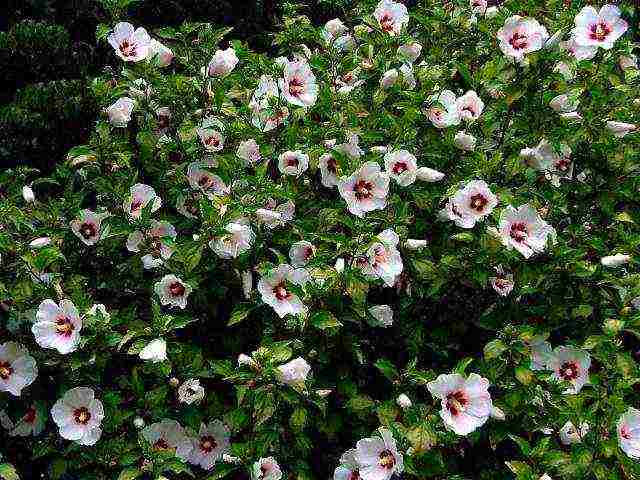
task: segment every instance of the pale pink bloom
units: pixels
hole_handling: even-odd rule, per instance
[[[173,51],[160,42],[152,38],[150,46],[149,58],[153,57],[158,66],[163,67],[170,65],[174,58]]]
[[[490,417],[492,409],[492,401],[488,390],[489,384],[488,380],[474,373],[470,374],[466,379],[462,375],[457,374],[442,374],[435,380],[427,384],[427,388],[433,396],[441,400],[441,408],[440,415],[444,422],[446,428],[451,430],[458,435],[467,435],[483,425]]]
[[[104,410],[103,405],[100,400],[96,399],[94,391],[90,388],[86,387],[76,387],[67,391],[62,398],[55,403],[51,410],[51,416],[58,427],[60,436],[66,439],[74,441],[81,445],[89,446],[93,445],[100,439],[102,432],[100,425],[104,417]]]
[[[586,6],[575,16],[575,27],[572,31],[572,36],[577,44],[581,46],[594,47],[600,47],[604,49],[611,49],[616,41],[625,33],[628,28],[628,23],[619,17],[621,13],[618,7],[606,3],[598,12],[593,6]]]
[[[191,187],[201,191],[210,199],[216,196],[222,196],[229,193],[229,188],[219,176],[214,174],[203,168],[199,162],[194,162],[189,165],[187,172],[187,178]]]
[[[465,151],[474,151],[476,146],[476,139],[473,135],[460,131],[455,134],[454,140],[454,145],[458,148]]]
[[[230,452],[230,441],[229,443],[230,432],[227,426],[219,420],[215,420],[207,424],[201,423],[198,435],[192,439],[193,447],[187,461],[192,464],[197,465],[206,470],[211,470],[217,462],[222,460],[223,455]]]
[[[444,173],[438,171],[427,167],[419,167],[416,172],[416,176],[418,180],[427,182],[431,183],[440,181],[445,177]]]
[[[443,218],[453,221],[458,226],[462,228],[473,228],[477,222],[482,220],[492,213],[498,202],[497,198],[490,189],[486,182],[479,180],[474,180],[467,183],[463,188],[459,190],[449,199],[447,204],[441,214]]]
[[[304,107],[308,107],[313,106],[316,102],[319,89],[316,83],[316,78],[307,62],[302,59],[298,59],[293,61],[287,61],[284,66],[283,77],[278,82],[282,98],[291,104]]]
[[[170,274],[164,276],[161,280],[155,283],[154,288],[155,293],[159,296],[160,302],[163,305],[170,305],[179,307],[183,310],[187,304],[187,299],[193,288],[188,284],[184,282],[177,276]]]
[[[326,153],[321,155],[319,159],[319,166],[321,174],[321,183],[326,187],[331,188],[337,186],[338,182],[338,163],[334,156],[330,153]]]
[[[616,254],[614,255],[602,257],[600,261],[603,266],[608,267],[615,267],[620,266],[626,264],[631,260],[631,256],[627,254]]]
[[[50,237],[40,237],[33,240],[29,243],[29,247],[33,249],[39,249],[51,245],[52,242]]]
[[[211,152],[216,152],[221,151],[224,147],[225,138],[221,132],[215,129],[210,126],[202,126],[197,129],[197,134],[206,151]]]
[[[580,113],[576,111],[573,111],[569,112],[564,112],[559,115],[562,118],[569,121],[578,121],[582,120],[582,117]]]
[[[348,177],[343,177],[338,180],[338,189],[340,194],[346,202],[349,212],[361,218],[367,212],[386,208],[386,197],[388,193],[389,185],[389,179],[388,175],[381,171],[380,166],[374,162],[366,162],[358,170]]]
[[[245,141],[241,141],[239,145],[237,150],[236,155],[244,161],[246,165],[254,165],[261,161],[261,156],[259,146],[254,139],[249,139]]]
[[[258,283],[257,289],[261,295],[262,301],[273,308],[280,318],[284,317],[288,314],[295,315],[302,314],[306,314],[307,308],[296,294],[290,290],[290,285],[294,285],[300,287],[304,287],[310,280],[310,274],[303,268],[295,268],[287,264],[281,264],[267,275],[261,278]]]
[[[355,41],[348,31],[348,28],[343,24],[341,20],[336,18],[327,22],[322,31],[322,36],[327,43],[334,47],[339,51],[343,51],[352,50],[355,46]]]
[[[560,441],[565,445],[571,445],[577,443],[581,443],[583,439],[589,431],[590,428],[588,423],[584,422],[580,424],[580,429],[576,428],[574,424],[570,421],[567,421],[559,431]]]
[[[298,150],[294,151],[287,151],[280,154],[278,161],[278,165],[280,172],[284,174],[298,177],[304,173],[308,169],[309,163],[309,156]]]
[[[379,25],[382,30],[392,36],[398,35],[409,22],[409,18],[408,11],[405,5],[389,0],[381,0],[378,4],[373,14]]]
[[[520,156],[526,160],[528,165],[537,170],[544,173],[547,179],[549,179],[554,186],[559,187],[561,178],[572,179],[574,165],[571,159],[572,150],[565,144],[561,144],[558,152],[546,139],[542,139],[536,147],[521,149]]]
[[[10,341],[0,345],[0,391],[8,392],[15,396],[20,396],[22,390],[34,382],[38,372],[36,361],[22,344]]]
[[[356,456],[357,452],[356,449],[349,449],[340,457],[340,464],[334,471],[333,480],[358,480],[361,478],[359,472],[359,465]]]
[[[131,218],[136,219],[140,218],[143,210],[149,205],[151,205],[150,211],[153,213],[161,207],[162,203],[161,198],[157,196],[155,191],[151,186],[144,184],[135,184],[130,189],[130,194],[123,204],[123,209]]]
[[[218,256],[225,259],[236,258],[240,255],[250,250],[252,246],[256,236],[245,218],[241,218],[233,222],[228,223],[224,228],[228,233],[210,241],[209,245]]]
[[[456,100],[456,106],[459,118],[466,121],[473,121],[479,118],[484,108],[484,102],[480,99],[475,91],[470,90]]]
[[[555,229],[542,219],[535,209],[526,204],[516,209],[509,205],[502,211],[498,228],[501,239],[505,246],[509,249],[514,248],[526,258],[530,258],[533,254],[543,252],[549,238],[555,244],[556,233]]]
[[[553,372],[553,378],[559,381],[571,383],[571,386],[564,392],[568,394],[578,394],[582,388],[589,381],[589,370],[591,363],[591,359],[589,353],[585,350],[569,347],[562,346],[554,349],[546,367]]]
[[[364,84],[364,80],[359,79],[360,69],[357,68],[353,70],[346,73],[339,77],[335,80],[335,84],[337,88],[337,93],[345,95],[351,93],[354,89],[359,87]]]
[[[392,87],[397,81],[399,77],[399,73],[397,69],[393,68],[384,72],[380,80],[380,85],[383,89],[387,89]]]
[[[265,458],[261,458],[253,464],[251,471],[251,480],[282,480],[283,474],[276,460],[272,457],[267,457]]]
[[[640,411],[630,406],[627,411],[619,418],[617,425],[617,430],[618,440],[620,447],[626,455],[633,459],[640,459]]]
[[[128,97],[122,97],[106,109],[107,114],[110,122],[114,127],[125,128],[131,119],[131,115],[135,105],[135,101]]]
[[[372,318],[369,322],[370,325],[377,327],[387,327],[393,325],[393,311],[389,305],[375,305],[377,306],[370,307],[368,311]]]
[[[108,41],[115,51],[117,56],[125,61],[138,62],[148,57],[151,51],[151,39],[145,29],[141,27],[135,29],[129,22],[121,22],[116,24],[113,31],[108,37]]]
[[[470,6],[472,9],[473,13],[481,14],[481,15],[485,13],[487,9],[488,5],[488,1],[486,0],[470,0]]]
[[[586,46],[580,45],[575,41],[575,37],[571,36],[567,41],[560,42],[559,45],[561,49],[567,51],[571,55],[577,60],[586,60],[594,58],[597,52],[597,46]]]
[[[279,105],[279,92],[278,85],[275,79],[270,76],[264,75],[260,77],[258,86],[255,91],[249,104],[252,114],[252,124],[257,128],[264,132],[271,131],[283,123],[289,115],[288,108]]]
[[[397,234],[392,229],[387,229],[376,236],[375,240],[369,247],[365,255],[359,259],[359,264],[364,275],[373,278],[380,278],[387,286],[392,287],[396,280],[403,270],[403,263],[401,255],[397,249],[397,245],[399,241]]]
[[[401,186],[407,186],[415,182],[417,175],[417,161],[415,156],[406,150],[397,150],[386,153],[384,157],[385,166],[385,170],[388,176],[396,181]]]
[[[510,294],[514,287],[513,274],[504,271],[502,267],[498,267],[496,272],[496,276],[488,278],[493,289],[501,296],[505,297]]]
[[[506,19],[504,26],[498,31],[497,36],[500,48],[506,56],[522,61],[526,54],[542,49],[549,36],[545,27],[541,25],[537,20],[530,18],[525,18],[515,15]]]
[[[399,475],[404,471],[403,455],[398,451],[395,440],[390,430],[386,428],[382,427],[378,429],[380,437],[376,436],[359,440],[356,444],[356,459],[359,466],[359,475],[362,480],[388,480],[395,474]]]
[[[606,121],[606,129],[616,137],[621,138],[634,131],[638,128],[635,124],[615,121]]]
[[[11,428],[8,435],[15,436],[19,436],[23,437],[31,435],[36,436],[40,434],[45,428],[47,417],[41,402],[36,402],[29,407],[24,414]]]
[[[303,267],[312,259],[315,254],[315,248],[313,244],[307,241],[298,241],[293,244],[290,249],[289,254],[291,261],[291,265],[295,267]]]
[[[170,419],[164,419],[160,422],[154,423],[146,427],[142,432],[143,437],[155,451],[170,451],[177,457],[185,461],[189,459],[193,449],[193,443],[186,433],[184,429],[177,421]]]
[[[400,59],[404,62],[413,63],[417,60],[421,53],[422,49],[422,45],[417,42],[413,41],[402,45],[397,49],[397,54]]]
[[[182,383],[178,389],[178,398],[180,402],[189,405],[200,402],[204,399],[205,393],[205,389],[200,384],[199,380],[193,378],[189,379]]]
[[[60,354],[66,354],[75,351],[80,340],[80,331],[82,328],[82,321],[75,306],[71,301],[64,299],[60,301],[60,305],[56,304],[53,300],[47,299],[41,303],[36,314],[36,321],[32,327],[32,331],[35,337],[36,343],[44,348],[56,349]]]
[[[79,218],[70,222],[71,231],[86,245],[93,245],[97,243],[101,236],[101,222],[110,215],[107,213],[96,213],[86,209],[81,212]]]
[[[396,403],[400,408],[405,409],[409,408],[413,405],[411,400],[406,394],[402,393],[396,399]]]
[[[428,110],[428,119],[438,128],[444,128],[455,125],[458,125],[461,121],[458,109],[457,99],[454,93],[449,90],[444,90],[439,95],[432,97],[432,105]]]
[[[263,224],[269,229],[272,229],[280,226],[284,226],[285,224],[293,219],[295,212],[295,204],[290,200],[277,206],[275,201],[271,199],[267,204],[265,208],[257,209],[256,214],[258,221]]]
[[[145,269],[149,269],[156,268],[163,264],[165,260],[169,259],[175,251],[173,244],[177,235],[177,233],[173,225],[167,222],[160,222],[155,220],[151,220],[151,228],[145,232],[139,231],[132,232],[128,237],[126,244],[128,251],[139,253],[142,249],[149,252],[142,257],[143,265]]]
[[[311,369],[310,365],[302,358],[299,357],[285,364],[281,365],[277,367],[279,381],[285,384],[295,386],[302,385],[305,381]]]
[[[165,340],[161,338],[157,338],[148,343],[139,353],[139,358],[145,361],[149,361],[153,363],[159,363],[165,361],[167,358],[167,345]]]
[[[213,57],[210,61],[207,68],[207,75],[214,77],[224,77],[234,70],[239,60],[233,48],[230,47],[225,50],[216,50],[216,51]]]

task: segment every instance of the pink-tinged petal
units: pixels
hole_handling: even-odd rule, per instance
[[[594,7],[590,6],[586,6],[575,16],[575,25],[578,27],[588,28],[592,24],[597,22],[598,18],[598,13]]]

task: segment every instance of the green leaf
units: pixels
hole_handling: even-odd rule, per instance
[[[382,358],[376,361],[374,365],[388,380],[393,381],[397,378],[399,374],[397,369],[393,363],[387,359]]]
[[[0,477],[4,480],[21,480],[14,466],[10,464],[5,463],[0,465]]]
[[[138,468],[134,467],[130,467],[121,471],[120,475],[118,476],[118,480],[132,480],[138,478],[142,473]]]
[[[253,304],[245,303],[241,303],[236,305],[231,313],[229,321],[227,322],[227,326],[232,326],[237,324],[241,322],[247,318],[250,313],[255,307]]]
[[[342,325],[331,312],[325,311],[320,311],[313,314],[310,319],[310,323],[315,327],[321,330],[340,327]]]

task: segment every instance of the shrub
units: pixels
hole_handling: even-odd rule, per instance
[[[229,31],[194,22],[149,33],[124,22],[98,31],[99,40],[110,44],[122,64],[117,74],[95,78],[90,91],[102,110],[87,144],[74,148],[49,178],[23,168],[3,172],[0,290],[5,317],[0,362],[5,456],[0,476],[46,474],[53,478],[248,478],[413,478],[624,479],[639,475],[638,348],[640,312],[637,103],[638,72],[627,22],[635,14],[630,7],[571,5],[562,2],[426,2],[410,8],[385,0],[378,5],[363,0],[343,17],[318,28],[301,15],[287,18],[273,40],[283,57],[255,54],[241,41],[225,41]]]

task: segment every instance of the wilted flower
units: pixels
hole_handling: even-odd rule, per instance
[[[340,459],[340,464],[334,471],[333,480],[356,480],[361,478],[359,472],[359,465],[356,457],[357,451],[354,449],[350,449],[343,453]]]
[[[479,180],[474,180],[469,182],[461,189],[456,192],[448,201],[443,211],[440,212],[441,218],[454,221],[457,226],[464,228],[473,228],[477,222],[482,220],[492,213],[498,202],[497,198],[490,189],[486,182]]]
[[[224,50],[216,50],[216,51],[213,57],[210,61],[207,68],[207,75],[214,77],[223,77],[227,75],[232,71],[233,71],[239,61],[234,49],[230,47]]]
[[[407,239],[404,244],[405,248],[409,250],[418,250],[427,246],[427,241],[423,239]]]
[[[487,9],[488,5],[488,1],[486,0],[470,0],[470,6],[472,9],[473,13],[481,14],[481,15],[485,13]]]
[[[513,274],[505,272],[501,266],[496,269],[496,276],[488,278],[492,287],[499,295],[504,297],[510,294],[514,287]]]
[[[301,267],[305,266],[308,262],[315,254],[315,248],[313,244],[307,241],[298,241],[293,244],[290,249],[289,254],[291,261],[291,265],[295,267]]]
[[[592,47],[600,47],[604,49],[611,49],[618,38],[622,36],[628,28],[627,22],[620,18],[620,12],[619,8],[613,5],[608,4],[601,7],[600,12],[591,6],[586,6],[575,16],[575,27],[572,31],[572,36],[577,44],[581,46]]]
[[[621,416],[617,424],[617,430],[618,440],[620,447],[626,455],[633,459],[637,459],[640,458],[640,411],[630,406],[627,411]]]
[[[283,99],[294,105],[305,107],[309,107],[314,105],[316,101],[318,93],[318,87],[315,76],[307,62],[302,59],[297,59],[293,61],[286,61],[284,67],[283,78],[279,80],[279,85],[281,93]]]
[[[465,151],[474,151],[476,146],[476,139],[473,135],[460,131],[455,134],[454,140],[454,145],[458,148]]]
[[[44,409],[44,405],[40,402],[36,402],[28,407],[24,414],[12,427],[8,433],[12,436],[22,436],[22,437],[31,435],[36,436],[40,434],[44,429],[47,417],[46,412]]]
[[[158,282],[154,286],[154,291],[159,296],[161,305],[170,305],[179,307],[183,310],[187,304],[187,299],[192,290],[192,287],[173,274],[166,275]]]
[[[178,398],[180,402],[184,403],[189,405],[194,403],[198,403],[204,399],[205,393],[205,389],[200,384],[199,379],[189,379],[182,383],[178,390]]]
[[[549,370],[553,370],[553,377],[557,380],[570,383],[571,387],[564,392],[570,394],[577,394],[588,381],[589,377],[589,370],[591,363],[591,359],[589,353],[584,350],[571,347],[560,346],[554,349],[552,354],[549,358],[547,366]]]
[[[287,108],[278,104],[279,98],[279,92],[278,85],[275,79],[270,76],[264,75],[260,77],[258,86],[255,90],[249,106],[252,112],[252,124],[263,132],[267,132],[274,129],[283,123],[286,118],[288,117],[289,113]]]
[[[364,80],[359,79],[358,76],[361,71],[357,68],[340,76],[335,80],[335,84],[337,88],[337,93],[345,95],[351,93],[354,89],[359,87],[364,84]]]
[[[457,99],[454,93],[449,90],[443,90],[440,94],[432,98],[432,105],[428,110],[427,114],[430,121],[438,128],[444,128],[455,125],[458,125],[461,121],[459,113]]]
[[[515,15],[506,19],[504,26],[498,31],[497,36],[500,48],[506,56],[511,57],[521,62],[526,54],[539,50],[543,47],[549,36],[545,27],[541,25],[537,20],[530,18],[525,18]]]
[[[151,446],[155,451],[170,451],[182,460],[187,461],[191,454],[193,447],[192,441],[187,435],[183,427],[177,421],[170,419],[164,419],[160,422],[154,423],[146,427],[142,432],[142,436]]]
[[[470,374],[466,379],[462,375],[457,374],[442,374],[435,380],[427,384],[427,388],[433,396],[441,400],[441,408],[440,415],[444,422],[446,427],[459,435],[466,435],[472,432],[485,423],[491,415],[492,401],[488,390],[489,384],[488,380],[474,373]]]
[[[365,438],[358,441],[356,445],[356,457],[359,467],[359,476],[364,480],[388,480],[395,474],[400,474],[404,471],[403,456],[398,451],[395,440],[390,430],[382,427],[379,429],[380,437]]]
[[[145,232],[139,231],[132,232],[128,237],[126,245],[129,252],[139,252],[143,249],[149,252],[142,257],[143,265],[145,269],[149,269],[156,268],[163,264],[165,260],[169,259],[172,255],[175,249],[173,243],[177,235],[177,233],[173,225],[167,222],[160,222],[152,219],[150,229]]]
[[[388,287],[393,286],[397,278],[403,272],[403,264],[401,256],[397,249],[397,245],[399,241],[397,234],[392,229],[387,229],[376,236],[376,240],[370,245],[365,256],[361,258],[359,262],[364,275],[371,277],[382,279]]]
[[[59,429],[59,433],[63,438],[74,441],[81,445],[92,446],[100,439],[102,432],[100,426],[104,416],[104,409],[100,400],[96,399],[94,391],[90,388],[86,387],[76,387],[67,391],[62,398],[55,403],[51,410],[51,416]]]
[[[422,49],[422,45],[417,42],[413,41],[400,46],[397,51],[398,57],[404,62],[410,63],[414,63],[420,55]]]
[[[130,195],[123,204],[123,209],[131,218],[136,219],[140,218],[143,210],[150,204],[151,204],[150,212],[155,212],[161,207],[162,203],[161,198],[157,196],[155,191],[151,186],[137,183],[130,188]]]
[[[408,11],[405,5],[389,0],[381,0],[378,4],[373,14],[373,15],[378,22],[381,29],[385,32],[393,36],[398,35],[409,22],[409,18]]]
[[[393,68],[384,72],[380,80],[380,86],[385,89],[392,87],[397,81],[399,77],[399,73],[397,69]]]
[[[473,121],[479,118],[484,108],[484,102],[480,99],[475,91],[470,90],[456,100],[456,106],[459,118],[466,121]]]
[[[157,338],[148,343],[139,353],[139,358],[146,361],[150,361],[153,363],[159,363],[165,361],[167,358],[167,348],[166,341],[161,338]]]
[[[152,40],[144,28],[140,27],[136,29],[128,22],[121,22],[116,24],[113,31],[107,38],[110,45],[114,48],[116,55],[125,61],[136,62],[143,60],[150,54]]]
[[[283,383],[289,385],[300,385],[304,383],[311,369],[310,366],[303,358],[299,357],[285,364],[281,365],[277,367],[279,380]]]
[[[200,190],[210,199],[216,196],[221,196],[229,193],[229,188],[220,177],[203,168],[199,162],[194,162],[189,165],[187,172],[187,178],[191,187]]]
[[[126,127],[131,118],[132,113],[135,105],[135,101],[128,97],[122,97],[106,109],[107,114],[110,122],[113,126],[122,128]]]
[[[101,235],[101,222],[110,215],[107,213],[96,213],[90,210],[86,209],[80,213],[80,218],[70,222],[71,231],[86,245],[93,245],[97,243]]]
[[[601,264],[606,267],[614,267],[623,265],[629,262],[632,256],[625,254],[614,254],[616,255],[601,257]]]
[[[349,212],[361,218],[367,212],[385,208],[389,185],[389,177],[383,172],[381,172],[380,166],[374,162],[366,162],[355,172],[349,177],[344,177],[338,180],[338,189],[340,194],[346,202]]]
[[[561,144],[558,152],[546,139],[542,139],[535,148],[526,148],[521,150],[520,155],[526,161],[528,165],[535,169],[544,173],[554,186],[559,187],[561,178],[571,178],[573,175],[573,163],[571,159],[572,150],[565,144]]]
[[[637,126],[634,124],[622,122],[614,121],[606,121],[606,127],[608,131],[618,138],[621,138],[632,132],[636,130]]]
[[[39,249],[51,245],[51,238],[49,237],[39,237],[29,242],[29,247],[33,249]]]
[[[373,317],[369,322],[372,326],[379,327],[387,327],[393,325],[393,311],[389,305],[376,305],[368,309],[369,314]]]
[[[258,143],[253,139],[249,139],[245,141],[241,141],[239,145],[237,150],[236,155],[243,160],[244,160],[246,165],[254,165],[261,161],[261,156]]]
[[[576,443],[580,443],[589,431],[589,424],[585,422],[581,423],[578,430],[571,421],[567,421],[559,431],[559,435],[562,443],[565,445],[571,445]]]
[[[572,94],[562,94],[553,98],[549,103],[550,107],[557,113],[566,113],[576,111],[579,105],[579,98]]]
[[[10,341],[0,345],[0,391],[8,392],[16,396],[20,396],[22,390],[34,382],[38,372],[36,361],[22,344]]]
[[[278,164],[280,172],[284,174],[298,177],[308,169],[309,163],[309,156],[298,150],[294,151],[287,151],[280,154]]]
[[[525,258],[530,258],[533,254],[543,252],[549,237],[555,244],[556,230],[542,219],[535,209],[526,204],[516,209],[509,205],[502,212],[500,216],[499,229],[499,233],[503,243],[510,249],[514,248],[522,254]]]
[[[173,60],[174,56],[173,51],[160,42],[154,39],[152,39],[150,43],[150,48],[149,57],[154,58],[158,66],[163,67],[170,65]]]
[[[236,258],[241,254],[249,250],[253,244],[255,238],[255,234],[245,218],[240,218],[234,222],[228,223],[225,228],[228,233],[210,241],[209,245],[212,249],[219,257],[227,259],[232,258]]]
[[[230,451],[230,441],[229,443],[230,432],[227,426],[219,420],[215,420],[207,424],[201,423],[197,437],[192,439],[193,447],[188,459],[189,463],[197,465],[206,470],[212,469],[216,462],[220,461],[223,455]]]
[[[281,480],[283,475],[279,465],[273,457],[268,457],[264,458],[261,458],[253,464],[251,471],[251,480]]]
[[[32,331],[35,337],[36,343],[44,348],[56,349],[60,354],[66,354],[75,351],[80,340],[80,331],[82,328],[82,321],[74,304],[69,300],[64,299],[60,301],[60,305],[56,304],[53,300],[47,299],[42,302],[39,307],[36,316],[36,321],[32,327]]]
[[[258,221],[264,224],[267,228],[271,229],[280,226],[282,226],[293,219],[295,211],[295,206],[292,201],[288,201],[276,206],[275,200],[270,200],[267,204],[267,208],[259,209],[256,210],[256,214]]]

